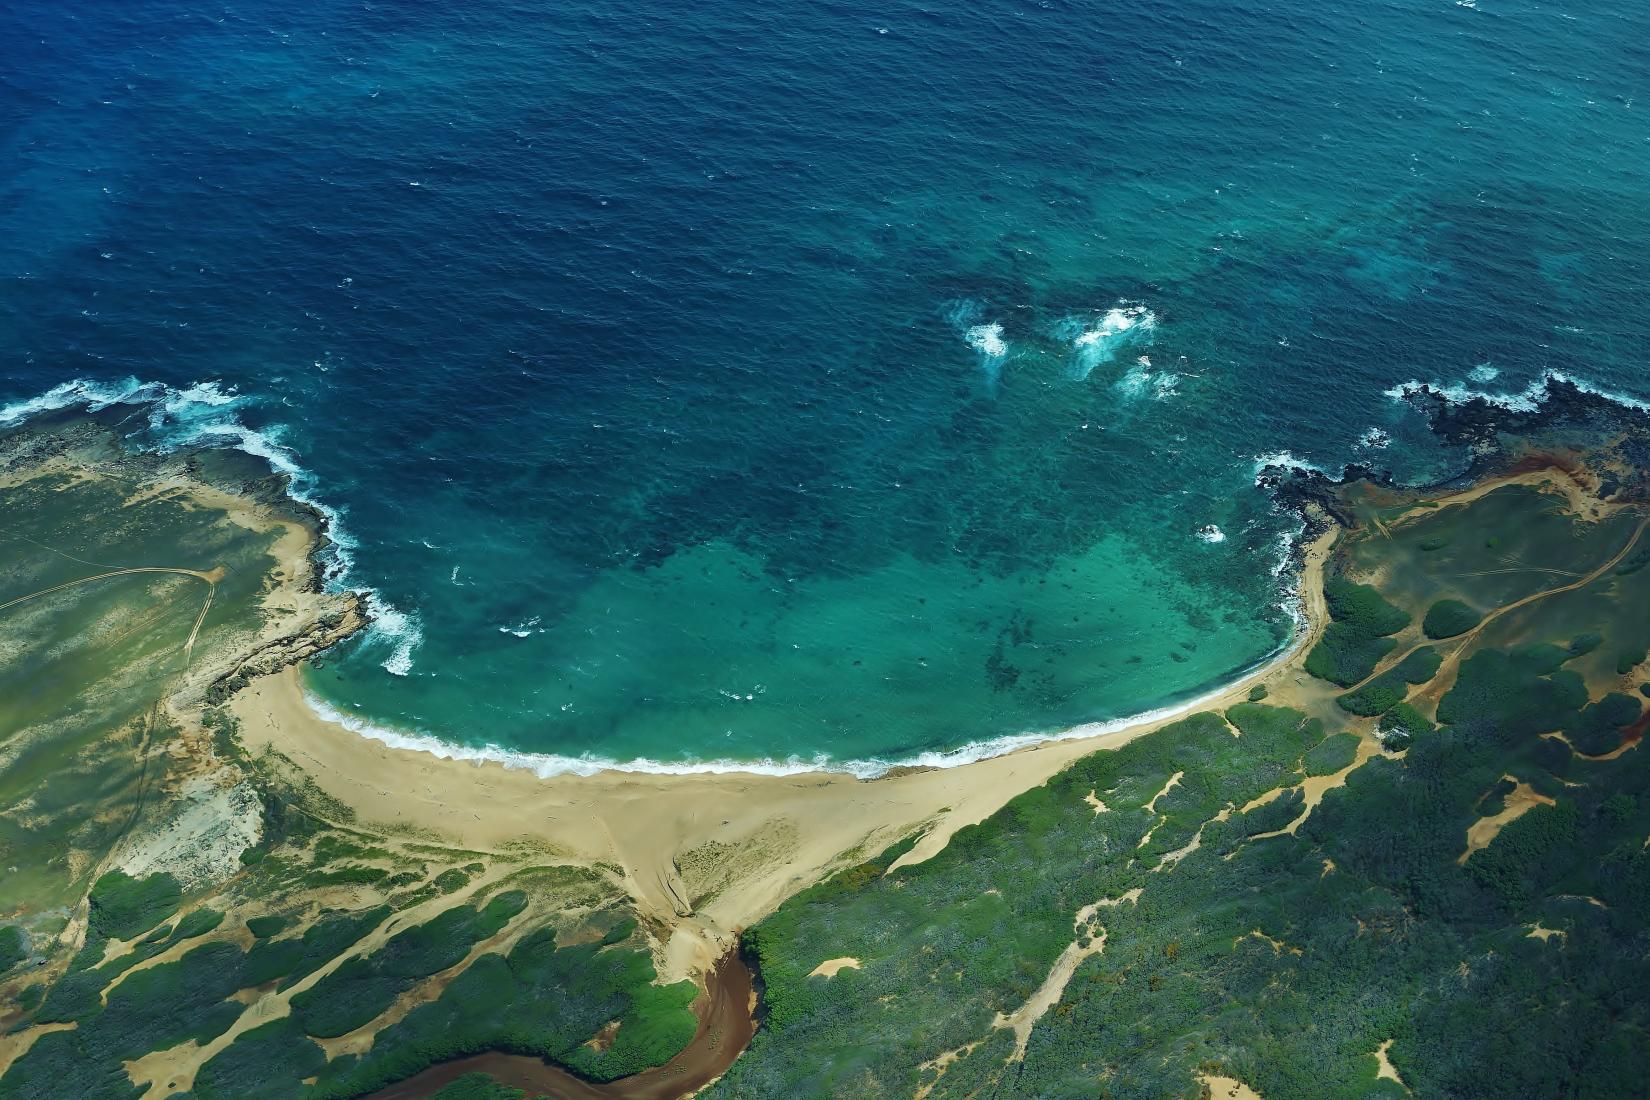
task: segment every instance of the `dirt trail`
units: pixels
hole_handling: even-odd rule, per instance
[[[730,951],[707,976],[707,991],[693,1007],[701,1022],[690,1044],[667,1064],[608,1084],[592,1083],[537,1058],[492,1052],[444,1063],[371,1095],[368,1100],[412,1100],[427,1097],[466,1073],[485,1072],[504,1084],[550,1100],[678,1100],[697,1091],[723,1074],[745,1048],[756,1031],[753,974],[736,952]]]
[[[1451,652],[1442,661],[1438,671],[1427,684],[1422,686],[1420,694],[1427,697],[1440,697],[1450,683],[1462,657],[1485,628],[1508,613],[1538,601],[1585,587],[1619,565],[1635,547],[1650,523],[1650,516],[1646,516],[1637,526],[1623,547],[1605,562],[1570,583],[1536,592],[1491,610],[1472,629],[1457,637],[1438,642],[1424,638],[1407,648],[1384,659],[1371,674],[1347,690],[1356,691],[1395,667],[1417,650],[1431,646],[1451,646]]]

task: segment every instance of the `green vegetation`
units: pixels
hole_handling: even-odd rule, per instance
[[[1435,675],[1442,661],[1435,649],[1424,647],[1410,652],[1395,666],[1351,692],[1338,697],[1337,704],[1350,713],[1366,717],[1382,714],[1403,702],[1410,686],[1427,682]]]
[[[1408,614],[1386,601],[1374,587],[1334,577],[1325,581],[1324,594],[1332,621],[1307,657],[1305,668],[1313,676],[1347,687],[1364,680],[1396,645],[1388,636],[1402,630],[1410,622]]]
[[[1435,602],[1427,611],[1422,624],[1423,633],[1429,638],[1438,640],[1456,637],[1476,627],[1482,618],[1479,612],[1461,600],[1446,598]]]
[[[1331,735],[1307,753],[1304,759],[1306,774],[1310,776],[1330,775],[1338,772],[1352,764],[1358,751],[1359,739],[1355,733],[1343,732]]]
[[[1269,693],[1266,684],[1256,684],[1250,690],[1247,697],[1249,702],[1259,702],[1267,698]]]
[[[109,992],[107,1007],[98,1007],[96,995],[75,1016],[76,1028],[43,1035],[0,1081],[0,1099],[66,1096],[64,1082],[74,1082],[75,1097],[128,1099],[137,1095],[120,1063],[193,1039],[204,1043],[223,1031],[238,1017],[243,1006],[225,999],[237,989],[239,949],[229,944],[208,944],[187,953],[178,961],[133,972]],[[53,992],[54,999],[63,985],[61,981]]]
[[[513,892],[498,896],[481,909],[457,906],[424,923],[399,932],[369,956],[351,958],[311,987],[291,999],[293,1015],[307,1034],[324,1038],[342,1036],[373,1019],[419,980],[459,963],[469,952],[472,945],[495,934],[526,906],[525,894]]]
[[[23,929],[15,925],[0,926],[0,976],[5,974],[29,956],[29,937]]]
[[[244,978],[247,985],[258,985],[284,977],[283,985],[289,985],[341,953],[389,916],[391,911],[388,906],[380,906],[370,910],[332,914],[324,917],[307,928],[301,937],[280,939],[259,939],[247,954],[244,969]]]
[[[1435,727],[1424,715],[1407,703],[1399,703],[1382,714],[1377,730],[1385,748],[1395,752],[1407,748],[1415,737],[1432,732]]]
[[[667,1061],[691,1040],[698,1022],[688,1008],[698,991],[691,982],[659,987],[649,952],[621,946],[636,927],[628,921],[613,929],[604,941],[557,948],[553,928],[529,933],[507,954],[485,953],[452,980],[436,1000],[418,1007],[378,1035],[365,1055],[346,1055],[324,1065],[319,1047],[305,1033],[301,1015],[248,1032],[204,1066],[195,1088],[200,1098],[355,1097],[415,1074],[430,1065],[490,1049],[550,1058],[593,1080],[612,1080]],[[459,925],[444,925],[440,937],[432,935],[431,921],[421,936],[335,990],[347,998],[359,998],[361,978],[388,974],[394,968],[426,969],[460,932]],[[614,1019],[620,1023],[612,1045],[603,1053],[583,1045]],[[465,928],[487,913],[463,907]],[[318,1075],[314,1089],[298,1089],[298,1078]],[[519,896],[493,911],[493,920],[519,902]],[[341,1023],[324,1014],[321,1019],[330,1031]],[[379,951],[387,953],[399,935]]]
[[[277,934],[287,926],[288,922],[285,917],[278,915],[266,915],[247,919],[245,923],[248,930],[254,937],[259,939],[268,938]]]
[[[1605,755],[1621,745],[1623,729],[1639,719],[1642,705],[1636,698],[1620,693],[1611,693],[1598,701],[1582,708],[1572,723],[1563,728],[1563,732],[1577,751],[1590,755]]]
[[[432,1100],[522,1100],[526,1095],[524,1090],[505,1086],[483,1073],[470,1073],[458,1078],[432,1095]]]
[[[1568,608],[1586,608],[1602,636],[1618,637],[1639,618],[1607,578],[1569,604],[1531,603],[1494,648],[1475,636],[1432,720],[1430,694],[1404,695],[1437,676],[1440,655],[1425,647],[1376,676],[1402,612],[1336,582],[1332,624],[1308,668],[1345,687],[1340,709],[1380,715],[1378,731],[1388,751],[1353,769],[1306,817],[1298,773],[1325,775],[1354,763],[1358,739],[1274,707],[1236,707],[1227,715],[1243,736],[1219,738],[1204,714],[1080,762],[958,837],[935,858],[889,875],[842,876],[792,899],[745,937],[761,963],[771,1017],[748,1051],[706,1095],[716,1100],[795,1096],[1063,1097],[1198,1096],[1200,1074],[1235,1076],[1268,1100],[1536,1096],[1637,1097],[1650,1070],[1650,964],[1640,946],[1650,912],[1650,757],[1638,750],[1601,762],[1574,756],[1555,731],[1591,755],[1604,755],[1642,718],[1637,697],[1589,697]],[[1482,559],[1507,553],[1567,575],[1620,549],[1625,521],[1578,525],[1520,491],[1441,511],[1352,548],[1368,571],[1427,539],[1425,567],[1481,584],[1485,608],[1533,594],[1549,576],[1491,570]],[[1026,1002],[1074,940],[1077,912],[1138,890],[1137,900],[1090,910],[1105,933],[1104,950],[1081,961],[1016,1058],[1013,1033],[992,1024]],[[1542,798],[1466,860],[1468,827],[1503,808],[1520,783]],[[1429,578],[1390,572],[1406,604],[1443,599]],[[848,954],[862,963],[827,982],[807,975],[820,961]],[[1402,1084],[1376,1078],[1374,1051],[1386,1045]],[[1094,815],[1083,799],[1093,790],[1113,812]],[[1564,935],[1532,937],[1537,925]]]
[[[89,919],[92,927],[102,936],[111,939],[130,939],[152,928],[175,910],[181,898],[181,889],[175,878],[168,874],[152,875],[142,879],[135,879],[121,871],[116,870],[107,873],[97,880],[91,891]]]
[[[167,942],[177,942],[187,939],[198,937],[216,929],[224,920],[224,912],[207,907],[202,907],[194,910],[187,914],[179,921]]]

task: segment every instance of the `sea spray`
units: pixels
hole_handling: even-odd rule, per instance
[[[1072,357],[1069,368],[1071,378],[1085,381],[1099,366],[1113,362],[1123,349],[1151,345],[1157,328],[1157,317],[1142,303],[1120,302],[1097,317],[1068,316],[1055,324],[1054,333],[1056,337],[1070,342]]]
[[[984,304],[972,299],[959,299],[945,304],[940,313],[949,325],[960,334],[966,345],[975,352],[977,365],[989,393],[995,393],[1000,380],[1003,367],[1009,357],[1010,347],[1004,336],[1004,325],[1000,322],[986,319]]]

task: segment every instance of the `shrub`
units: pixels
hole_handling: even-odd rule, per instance
[[[1436,728],[1417,709],[1407,703],[1400,703],[1384,712],[1378,725],[1378,733],[1385,748],[1394,751],[1409,747],[1415,737],[1433,732]]]
[[[1342,732],[1333,735],[1318,744],[1303,758],[1307,775],[1329,775],[1340,771],[1350,765],[1356,757],[1359,741],[1358,735],[1348,732]]]
[[[1331,623],[1318,643],[1308,655],[1304,666],[1310,675],[1348,688],[1366,678],[1378,664],[1397,644],[1389,638],[1372,636],[1341,623]]]
[[[432,1100],[519,1100],[527,1094],[522,1090],[503,1085],[485,1073],[475,1072],[459,1077],[433,1094]]]
[[[0,974],[4,974],[29,956],[29,937],[23,929],[15,925],[0,926]]]
[[[274,935],[281,931],[288,923],[285,917],[277,915],[266,915],[248,919],[245,923],[247,928],[255,938],[263,939]]]
[[[1644,662],[1650,654],[1645,648],[1640,648],[1622,652],[1618,657],[1616,669],[1618,675],[1625,675]]]
[[[205,906],[192,911],[180,919],[170,938],[173,943],[203,935],[217,928],[224,919],[224,914],[220,911]]]
[[[1305,666],[1310,675],[1348,687],[1366,678],[1395,645],[1387,636],[1404,628],[1410,620],[1406,613],[1389,603],[1373,587],[1353,583],[1337,577],[1325,581],[1324,592],[1332,622],[1306,659]]]
[[[1572,657],[1579,657],[1591,652],[1599,647],[1603,641],[1602,635],[1595,632],[1586,632],[1575,637],[1567,646],[1568,654]]]
[[[1365,717],[1370,717],[1382,714],[1393,707],[1403,702],[1406,696],[1406,691],[1402,684],[1389,676],[1382,676],[1355,691],[1337,697],[1337,705],[1350,713]]]
[[[458,964],[475,944],[501,930],[526,904],[525,894],[514,890],[494,898],[481,910],[458,905],[419,925],[397,933],[373,954],[349,959],[309,989],[291,999],[293,1014],[307,1034],[324,1039],[343,1035],[372,1020],[398,996],[424,978]]]
[[[1455,599],[1440,599],[1429,608],[1423,620],[1422,629],[1426,636],[1433,639],[1444,639],[1458,636],[1476,627],[1482,620],[1481,614],[1465,602]]]
[[[177,880],[169,874],[163,873],[136,879],[116,869],[100,877],[91,889],[89,921],[92,927],[108,939],[128,940],[152,928],[177,908],[182,892]]]
[[[1353,583],[1340,577],[1333,577],[1324,582],[1324,595],[1332,618],[1367,631],[1371,635],[1390,635],[1403,629],[1410,622],[1410,616],[1390,603],[1372,586]]]
[[[1640,703],[1631,696],[1620,693],[1610,693],[1596,703],[1583,707],[1573,722],[1566,725],[1563,732],[1576,750],[1587,755],[1604,755],[1619,747],[1622,739],[1622,729],[1638,719],[1641,711]]]
[[[1268,694],[1268,687],[1264,684],[1257,684],[1251,688],[1248,694],[1248,701],[1253,702],[1259,702],[1267,698]]]

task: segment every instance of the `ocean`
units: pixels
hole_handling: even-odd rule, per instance
[[[519,757],[544,769],[846,766],[968,760],[1035,732],[1119,718],[1193,697],[1276,652],[1293,630],[1285,551],[1296,526],[1253,481],[1260,462],[1370,463],[1415,480],[1461,468],[1394,388],[1416,380],[1534,402],[1548,370],[1630,397],[1649,397],[1650,5],[1483,0],[882,3],[465,3],[14,0],[0,11],[0,422],[75,403],[130,407],[135,442],[150,446],[236,445],[264,454],[335,521],[331,584],[370,590],[375,625],[307,674],[316,707],[359,726]]]

